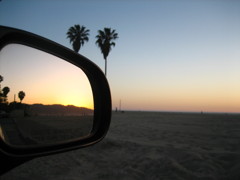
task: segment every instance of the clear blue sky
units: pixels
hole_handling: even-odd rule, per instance
[[[115,29],[119,34],[119,38],[116,42],[116,46],[110,53],[108,60],[108,79],[111,87],[113,100],[113,108],[117,106],[121,98],[123,109],[173,111],[215,111],[240,112],[240,1],[234,0],[219,1],[213,0],[153,1],[141,0],[119,1],[121,0],[85,1],[72,0],[68,1],[51,1],[43,0],[39,1],[21,0],[1,0],[0,5],[0,24],[29,31],[57,42],[71,49],[66,33],[69,27],[75,24],[85,25],[90,31],[90,40],[79,52],[90,59],[103,69],[104,61],[101,53],[95,44],[97,30],[109,27]]]

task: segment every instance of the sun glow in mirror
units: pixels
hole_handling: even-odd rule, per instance
[[[59,143],[75,139],[89,134],[91,130],[93,121],[93,98],[91,86],[84,72],[79,68],[59,58],[39,50],[22,45],[16,44],[10,44],[2,49],[0,55],[0,72],[1,78],[0,87],[1,97],[0,95],[1,113],[1,135],[9,145],[38,145]]]

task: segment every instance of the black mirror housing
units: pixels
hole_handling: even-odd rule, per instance
[[[93,127],[90,134],[88,136],[73,140],[62,143],[58,143],[50,145],[46,145],[37,147],[18,147],[12,146],[6,143],[0,135],[0,156],[3,161],[7,160],[8,162],[13,161],[12,166],[15,166],[27,160],[37,157],[66,151],[80,148],[88,146],[96,143],[103,139],[107,132],[109,128],[110,124],[112,107],[111,104],[111,98],[110,89],[106,78],[103,72],[91,61],[85,57],[65,47],[54,42],[34,34],[24,31],[8,27],[0,26],[0,50],[4,48],[6,45],[14,43],[23,45],[34,48],[53,55],[58,57],[78,67],[85,73],[88,78],[91,85],[93,95],[94,105],[94,112]],[[20,161],[15,161],[18,159]],[[6,166],[6,170],[8,169]],[[1,170],[2,172],[5,170]]]

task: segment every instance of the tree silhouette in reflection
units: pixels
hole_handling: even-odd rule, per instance
[[[3,102],[6,103],[7,101],[7,95],[10,91],[10,88],[6,86],[6,87],[3,88],[2,91]]]
[[[3,80],[4,79],[3,76],[0,75],[0,104],[3,100],[3,96],[1,87],[1,83]]]
[[[3,76],[0,75],[0,100],[1,108],[0,110],[5,110],[10,107],[7,106],[10,105],[12,106],[12,104],[17,104],[17,101],[16,103],[14,98],[14,102],[11,102],[9,105],[8,99],[8,93],[10,92],[10,88],[7,86],[2,89],[1,88],[1,81],[2,83],[4,79]],[[26,95],[24,91],[19,91],[18,96],[20,100],[20,103],[21,105],[22,101]]]
[[[0,103],[7,103],[7,95],[10,91],[10,88],[8,87],[7,86],[2,89],[1,88],[1,83],[4,79],[3,76],[0,75]]]
[[[19,100],[20,98],[20,103],[22,103],[22,99],[23,100],[25,96],[25,92],[21,91],[18,93]]]
[[[3,80],[3,76],[0,75],[0,84]]]

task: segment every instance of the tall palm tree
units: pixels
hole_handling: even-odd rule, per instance
[[[66,33],[67,35],[67,39],[68,37],[70,39],[70,43],[72,43],[73,50],[76,52],[78,52],[82,46],[83,46],[85,42],[88,42],[89,38],[88,39],[89,33],[90,30],[85,27],[86,26],[75,25],[71,27],[70,27],[67,33]]]
[[[23,100],[25,96],[25,92],[21,91],[18,93],[19,100],[20,98],[20,103],[22,103],[22,99]]]
[[[112,42],[118,38],[118,33],[116,33],[116,30],[109,28],[104,28],[103,32],[102,30],[100,30],[98,31],[98,35],[95,37],[97,38],[96,43],[100,49],[103,55],[105,62],[105,76],[107,76],[107,56],[108,56],[112,46],[115,46],[115,42]]]

